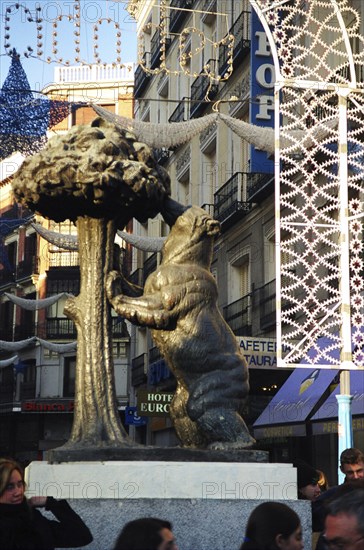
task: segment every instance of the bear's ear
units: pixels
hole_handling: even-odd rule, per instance
[[[216,220],[212,219],[207,221],[206,226],[207,231],[207,235],[212,236],[216,236],[220,234],[221,228],[220,223]]]

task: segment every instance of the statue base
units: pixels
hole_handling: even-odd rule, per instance
[[[298,513],[302,523],[305,547],[311,548],[311,502],[297,499],[297,474],[293,464],[260,462],[253,461],[254,451],[233,451],[244,454],[246,461],[227,461],[227,454],[214,451],[206,452],[206,456],[215,457],[211,460],[198,461],[199,451],[192,451],[193,459],[181,461],[176,458],[180,451],[187,457],[189,450],[164,448],[162,452],[176,460],[157,460],[157,448],[151,460],[144,460],[136,449],[126,449],[129,459],[104,461],[91,460],[79,462],[48,463],[44,461],[32,462],[26,470],[27,496],[39,495],[66,498],[90,528],[95,540],[88,546],[88,550],[112,550],[118,535],[124,524],[133,519],[149,516],[164,518],[172,522],[173,530],[180,548],[187,550],[221,550],[225,548],[238,549],[242,543],[246,522],[252,510],[263,500],[275,500],[284,502]]]
[[[266,451],[250,449],[235,449],[211,450],[176,447],[154,447],[143,446],[111,448],[94,447],[90,447],[79,449],[65,446],[50,450],[46,454],[47,461],[51,463],[71,462],[108,461],[161,461],[214,462],[268,462],[270,454]]]

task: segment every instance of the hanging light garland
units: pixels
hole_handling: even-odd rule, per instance
[[[43,53],[42,46],[43,48],[43,27],[42,23],[43,21],[40,15],[41,7],[37,5],[36,10],[35,17],[33,17],[30,11],[26,6],[22,4],[17,3],[12,6],[9,6],[6,8],[4,20],[5,24],[4,29],[4,47],[7,54],[11,56],[13,50],[13,46],[11,43],[11,16],[13,8],[21,11],[25,14],[27,22],[36,24],[37,38],[37,56],[41,56]],[[34,50],[31,46],[27,46],[27,49],[23,53],[24,57],[28,57],[32,55]]]
[[[48,63],[54,62],[68,66],[72,63],[70,59],[64,59],[60,52],[60,46],[63,42],[59,36],[61,22],[67,22],[73,24],[74,62],[86,65],[91,64],[81,58],[81,0],[73,0],[73,11],[66,14],[60,13],[52,19],[51,54],[45,58]],[[30,44],[23,54],[26,57],[42,57],[44,52],[43,33],[43,20],[41,16],[42,9],[41,5],[36,6],[33,16],[31,10],[24,4],[16,3],[7,7],[5,11],[4,22],[4,47],[7,54],[11,56],[14,47],[11,42],[11,19],[17,14],[24,13],[26,23],[35,23],[37,36],[36,51]],[[110,17],[100,17],[93,26],[93,51],[94,63],[100,65],[108,65],[100,57],[99,51],[100,43],[100,38],[99,34],[100,26],[105,23],[114,25],[116,38],[115,42],[115,46],[116,57],[111,64],[114,67],[121,65],[121,32],[119,23]]]
[[[116,42],[115,46],[116,56],[117,56],[115,62],[111,64],[114,68],[116,65],[121,63],[121,34],[120,27],[119,23],[115,22],[110,18],[103,18],[98,20],[97,24],[93,25],[93,43],[94,59],[96,64],[104,64],[100,58],[99,53],[99,26],[105,22],[109,24],[113,23],[116,30]]]
[[[196,78],[200,76],[204,76],[208,78],[210,82],[206,95],[206,100],[208,100],[208,94],[211,89],[213,84],[228,80],[233,71],[233,59],[235,39],[234,35],[228,32],[221,40],[210,40],[201,29],[197,27],[195,23],[191,26],[185,28],[178,34],[168,32],[168,20],[167,11],[174,8],[167,6],[166,0],[161,0],[159,5],[160,9],[160,17],[159,26],[149,22],[143,28],[144,33],[149,34],[153,28],[160,32],[159,46],[160,44],[160,54],[158,67],[152,68],[148,67],[144,42],[140,40],[138,43],[138,63],[145,72],[152,75],[163,73],[174,75],[178,75],[182,73],[188,76]],[[210,63],[205,64],[200,72],[191,71],[189,66],[192,58],[203,51],[207,45],[211,45],[213,50],[217,50],[222,46],[227,48],[227,53],[226,60],[227,68],[224,74],[220,75]],[[179,37],[179,69],[174,69],[167,67],[166,62],[167,45],[171,35]],[[193,34],[199,38],[199,44],[193,49],[188,50],[187,46],[192,40]],[[185,9],[184,11],[191,12],[195,20],[195,10]],[[219,15],[226,16],[226,14],[220,13]]]

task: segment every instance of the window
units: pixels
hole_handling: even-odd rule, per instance
[[[72,115],[72,125],[88,124],[95,119],[97,115],[92,107],[81,107],[76,110]],[[99,105],[103,108],[115,114],[115,104],[105,104],[103,105]]]
[[[76,361],[76,357],[64,357],[64,366],[63,389],[63,397],[73,397],[75,394],[75,383]]]

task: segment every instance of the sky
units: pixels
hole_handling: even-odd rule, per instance
[[[114,21],[120,25],[121,39],[121,63],[137,61],[136,32],[136,26],[135,22],[126,11],[126,1],[103,0],[80,0],[80,8],[79,47],[74,43],[78,38],[75,34],[77,17],[76,4],[75,0],[25,0],[21,2],[6,0],[2,0],[0,4],[1,23],[0,32],[0,84],[2,85],[8,73],[11,61],[6,51],[15,48],[20,55],[20,59],[29,81],[32,90],[39,91],[54,81],[54,67],[63,65],[67,59],[70,65],[78,65],[74,58],[78,56],[87,63],[94,63],[94,25],[101,19],[102,23],[98,25],[98,54],[102,62],[109,63],[116,61],[116,43],[117,39]],[[35,22],[28,21],[29,16],[35,19],[36,13],[42,17],[42,29],[37,31],[37,26]],[[37,33],[42,34],[42,55],[37,57]],[[57,54],[53,53],[53,34],[56,29],[57,35]],[[33,56],[28,58],[24,55],[29,45],[34,51]],[[7,50],[4,46],[5,42],[11,45]],[[77,47],[81,48],[79,54],[75,51]],[[52,25],[57,20],[57,29]],[[68,16],[75,18],[69,22]],[[107,18],[111,19],[111,23],[107,23]],[[47,58],[51,58],[51,62],[47,62]],[[30,11],[25,13],[25,7]]]

